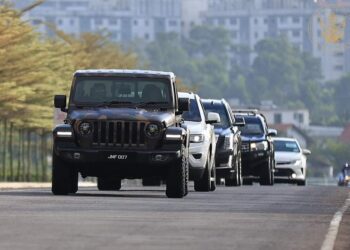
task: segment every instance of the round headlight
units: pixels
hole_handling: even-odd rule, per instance
[[[152,137],[157,137],[160,133],[161,129],[159,125],[154,123],[151,123],[147,125],[145,131],[147,136]]]
[[[93,129],[92,124],[88,122],[81,122],[79,125],[78,130],[79,128],[79,133],[84,136],[90,135],[92,133]]]

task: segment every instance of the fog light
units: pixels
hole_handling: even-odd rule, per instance
[[[168,155],[157,154],[153,156],[153,160],[156,161],[166,161],[168,159]]]
[[[296,174],[294,173],[290,176],[294,179],[296,178]]]
[[[79,158],[80,160],[80,153],[74,153],[73,156],[73,158],[78,160]]]

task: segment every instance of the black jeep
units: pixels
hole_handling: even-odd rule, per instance
[[[245,126],[241,127],[240,126],[242,142],[242,166],[243,184],[247,185],[251,185],[254,180],[259,180],[260,185],[273,185],[274,183],[275,157],[274,159],[274,146],[271,137],[277,135],[276,130],[268,129],[265,116],[256,110],[234,110],[236,117],[243,117],[245,121]]]
[[[53,148],[52,192],[56,195],[66,195],[70,193],[76,193],[78,189],[78,172],[84,177],[90,176],[98,177],[98,190],[119,190],[121,186],[121,180],[126,178],[131,179],[156,177],[166,181],[166,196],[173,198],[180,198],[187,195],[188,179],[188,156],[189,134],[187,129],[183,125],[181,114],[189,109],[189,99],[178,99],[175,81],[175,74],[168,72],[142,71],[135,70],[80,70],[75,73],[72,85],[68,107],[66,109],[66,96],[62,95],[55,96],[55,107],[67,113],[65,123],[56,127],[53,132],[54,141]]]

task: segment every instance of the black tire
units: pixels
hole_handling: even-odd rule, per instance
[[[274,175],[272,171],[272,167],[270,161],[267,163],[265,163],[262,167],[261,165],[260,180],[260,185],[266,186],[270,186],[274,185]]]
[[[97,186],[98,190],[103,191],[117,191],[121,189],[121,179],[119,178],[112,178],[102,177],[98,177],[97,180]]]
[[[186,151],[183,146],[182,152],[182,156],[171,165],[168,172],[166,182],[166,194],[168,198],[182,198],[187,195],[188,189],[188,158],[186,152],[185,154]]]
[[[237,155],[235,162],[235,172],[230,174],[229,176],[225,178],[225,186],[240,186],[241,184],[242,178],[240,168],[240,159]]]
[[[161,178],[157,177],[146,177],[142,179],[142,185],[145,186],[161,186]]]
[[[250,179],[243,179],[243,185],[249,185],[249,186],[253,185],[253,181]]]
[[[67,195],[70,193],[76,193],[78,190],[78,172],[76,168],[70,164],[67,163],[63,161],[53,152],[52,167],[52,193],[55,195]]]
[[[214,161],[213,160],[211,171],[211,184],[210,191],[215,191],[216,189],[216,169]]]
[[[297,182],[297,185],[300,186],[305,186],[306,185],[306,181],[305,180],[301,180]]]
[[[202,176],[199,180],[195,180],[194,183],[194,190],[198,192],[207,192],[211,191],[211,173],[212,175],[210,168],[210,161],[209,156],[206,163],[206,166],[204,172]]]
[[[237,186],[242,186],[243,184],[242,168],[242,166],[241,153],[239,153],[238,158],[239,166],[238,170],[239,172],[238,171],[239,177],[238,177],[239,179],[239,185]]]

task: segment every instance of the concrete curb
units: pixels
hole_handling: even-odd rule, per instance
[[[38,183],[36,182],[0,182],[0,190],[15,189],[23,189],[42,188],[51,188],[51,182]],[[95,187],[96,185],[96,183],[90,182],[79,182],[79,187]]]

